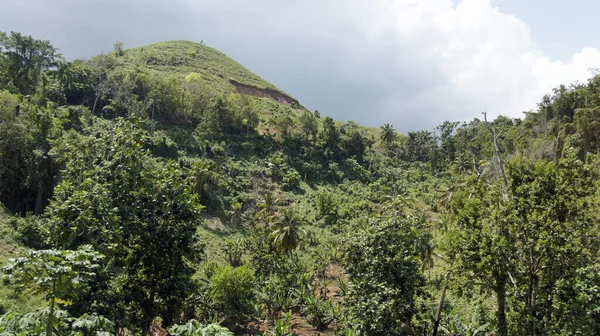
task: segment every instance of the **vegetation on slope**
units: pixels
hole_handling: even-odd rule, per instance
[[[468,123],[446,122],[431,131],[415,131],[401,136],[388,123],[376,131],[351,122],[343,123],[285,102],[240,94],[231,81],[283,93],[214,49],[186,41],[164,42],[125,51],[119,43],[111,53],[73,62],[62,61],[50,43],[13,33],[0,35],[0,230],[5,277],[0,293],[0,333],[23,335],[158,335],[168,329],[172,335],[292,334],[367,335],[540,335],[598,334],[600,330],[597,200],[600,105],[600,76],[578,86],[558,88],[522,119],[474,120]]]

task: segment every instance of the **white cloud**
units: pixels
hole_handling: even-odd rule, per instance
[[[468,101],[466,108],[476,109],[469,111],[461,111],[455,107],[448,109],[443,117],[436,120],[479,116],[480,110],[488,110],[493,114],[502,114],[518,117],[521,111],[534,108],[542,96],[558,85],[578,81],[584,81],[591,76],[590,68],[600,66],[600,52],[593,48],[585,48],[568,63],[552,60],[541,51],[534,49],[530,30],[527,24],[516,17],[501,12],[488,0],[464,0],[457,2],[446,0],[379,0],[366,2],[355,2],[354,6],[375,6],[380,10],[361,22],[365,37],[375,40],[381,38],[395,44],[398,49],[410,48],[441,71],[447,81],[447,86],[434,89],[439,96],[451,98],[444,105]],[[429,100],[435,102],[435,97],[431,96]]]
[[[269,35],[278,37],[274,43],[286,44],[285,39],[296,45],[281,48],[287,50],[297,50],[299,58],[283,53],[290,72],[274,74],[269,77],[313,108],[321,109],[341,119],[351,119],[376,126],[385,122],[393,122],[399,129],[432,128],[445,120],[469,120],[486,110],[493,116],[501,114],[516,117],[522,116],[521,112],[535,108],[541,97],[557,86],[575,81],[584,81],[591,76],[590,68],[600,66],[600,52],[593,48],[585,48],[568,63],[553,60],[535,47],[529,26],[517,17],[502,12],[489,0],[311,0],[272,3],[274,1],[264,0],[262,5],[274,4],[261,8],[258,12],[270,14],[260,18],[262,30],[253,32],[267,39],[264,43],[258,42],[258,49],[269,43]],[[312,78],[315,89],[303,88],[301,83],[289,83],[285,77],[295,72],[305,75],[302,79]],[[335,76],[334,84],[340,86],[340,90],[325,94],[332,84],[325,76]],[[274,60],[269,60],[264,67],[271,67]],[[273,58],[281,57],[275,49]],[[244,17],[235,17],[243,22]],[[245,6],[238,3],[238,9]]]

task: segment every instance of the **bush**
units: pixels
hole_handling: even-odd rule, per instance
[[[255,311],[255,301],[254,282],[255,280],[254,271],[249,267],[245,265],[240,267],[234,268],[230,266],[223,266],[216,269],[210,280],[209,298],[216,309],[222,316],[235,322],[240,322],[252,316]]]
[[[287,190],[292,190],[298,188],[300,184],[301,178],[301,176],[295,169],[291,168],[284,174],[283,179],[283,188]]]
[[[184,325],[175,325],[169,328],[169,334],[176,336],[233,336],[234,334],[226,328],[217,324],[202,325],[202,324],[195,320],[190,320]]]
[[[236,267],[240,266],[242,263],[242,258],[244,253],[244,249],[243,242],[239,237],[238,239],[234,240],[225,241],[223,248],[222,248],[225,253],[227,260],[231,266]]]
[[[326,300],[322,300],[313,293],[307,293],[302,296],[302,311],[303,315],[307,318],[308,322],[317,330],[323,330],[332,322],[331,315],[333,308],[331,301]]]

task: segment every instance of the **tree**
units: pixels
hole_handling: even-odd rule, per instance
[[[547,334],[550,327],[572,317],[555,312],[555,306],[564,299],[556,290],[558,282],[573,283],[578,270],[593,263],[597,251],[594,247],[595,234],[593,232],[594,222],[588,209],[592,208],[590,197],[595,191],[589,168],[571,151],[557,163],[540,160],[534,162],[521,158],[512,161],[508,166],[508,176],[510,183],[511,205],[512,209],[510,231],[516,237],[515,244],[517,267],[511,280],[515,288],[517,298],[520,302],[517,311],[521,312],[521,332],[531,335],[540,335]]]
[[[419,252],[415,250],[421,225],[420,219],[407,215],[402,208],[392,203],[385,206],[383,211],[357,230],[352,233],[346,243],[344,265],[349,277],[349,290],[345,302],[348,306],[352,325],[365,335],[409,335],[413,317],[419,312],[417,299],[423,292],[424,279],[420,272]]]
[[[59,82],[59,89],[57,95],[63,95],[63,89],[65,86],[70,84],[71,80],[71,71],[72,63],[65,60],[66,59],[62,59],[57,63],[57,68],[53,75],[55,79]]]
[[[20,104],[17,96],[10,94],[7,90],[0,92],[0,128],[0,182],[0,202],[16,213],[24,214],[28,211],[32,210],[30,199],[31,190],[27,182],[33,157],[32,156],[35,145],[31,132],[31,128],[25,117],[17,114],[22,113]]]
[[[456,281],[458,294],[469,291],[476,285],[482,292],[494,292],[496,299],[496,311],[498,331],[500,335],[508,335],[508,327],[506,315],[507,305],[507,286],[509,282],[509,272],[514,271],[514,237],[505,233],[508,227],[511,210],[505,197],[505,189],[501,180],[494,176],[488,181],[472,175],[465,185],[457,189],[452,197],[450,207],[454,213],[454,220],[450,223],[445,242],[449,259],[453,260],[452,271],[457,277]]]
[[[300,128],[306,140],[310,140],[315,141],[317,136],[319,123],[318,122],[318,118],[312,113],[308,111],[304,111],[299,117]]]
[[[380,127],[380,140],[385,144],[386,148],[390,148],[391,144],[396,140],[397,136],[396,132],[391,124],[387,123]]]
[[[241,221],[242,217],[243,207],[242,203],[235,201],[236,202],[232,202],[230,206],[231,208],[227,213],[228,216],[231,224],[236,228]]]
[[[323,148],[328,155],[335,159],[338,157],[339,152],[340,138],[339,131],[336,127],[334,121],[331,117],[326,117],[323,121],[323,125],[322,136]]]
[[[234,119],[239,121],[246,130],[246,134],[249,134],[251,130],[255,130],[260,121],[259,111],[255,103],[251,100],[249,96],[241,94],[233,94],[228,98],[229,109],[234,112]]]
[[[280,138],[285,139],[285,138],[290,136],[295,125],[295,123],[288,113],[285,114],[276,116],[272,121],[272,122],[275,126],[280,137]]]
[[[96,252],[89,246],[81,246],[77,251],[65,250],[51,250],[29,251],[26,257],[18,258],[10,260],[8,265],[3,270],[8,280],[15,283],[21,289],[27,286],[33,287],[35,291],[45,294],[50,304],[45,335],[52,336],[55,328],[55,308],[57,301],[64,302],[73,298],[74,290],[95,275],[99,268],[103,256]]]
[[[31,211],[35,214],[41,214],[54,186],[58,168],[53,159],[49,154],[53,138],[60,136],[61,129],[55,117],[55,111],[50,108],[42,108],[27,102],[19,102],[18,95],[13,95],[3,90],[0,94],[0,144],[0,195],[0,201],[14,212],[23,215]]]
[[[262,198],[257,204],[257,208],[261,210],[257,213],[257,217],[261,218],[266,221],[271,221],[276,211],[280,201],[272,192],[267,191],[263,193]]]
[[[345,153],[350,157],[354,157],[358,163],[362,164],[364,159],[364,155],[367,145],[366,146],[367,141],[360,133],[358,130],[352,130],[348,136],[344,137],[342,144]]]
[[[124,54],[124,43],[120,41],[119,41],[114,44],[113,49],[114,53],[118,56],[123,56]]]
[[[278,251],[288,253],[296,249],[300,241],[300,237],[304,232],[300,227],[302,220],[293,209],[284,209],[280,218],[270,236]]]
[[[440,150],[445,153],[446,159],[449,164],[454,160],[455,152],[455,148],[453,136],[455,132],[457,125],[458,127],[459,122],[454,122],[446,121],[441,125],[437,126],[436,129],[439,133],[440,145]]]
[[[67,74],[68,74],[64,79],[63,89],[67,104],[72,105],[77,105],[84,104],[89,107],[94,102],[95,94],[94,96],[92,69],[88,63],[81,60],[76,60],[72,62],[69,62]]]
[[[0,37],[0,52],[5,56],[2,63],[0,63],[0,72],[7,73],[10,84],[22,94],[25,95],[31,94],[34,90],[42,71],[49,70],[55,66],[58,55],[55,48],[51,45],[49,41],[35,39],[30,36],[25,36],[20,33],[15,32],[11,32],[10,37],[3,33]]]
[[[589,152],[592,153],[596,153],[600,147],[600,109],[596,108],[593,109],[583,108],[575,111],[573,123],[575,125],[577,132],[581,137],[581,141],[580,146],[584,154],[585,153]]]
[[[72,135],[57,147],[58,157],[67,164],[48,211],[49,221],[47,228],[50,243],[57,248],[72,249],[85,244],[91,244],[106,256],[107,273],[100,276],[97,281],[107,281],[106,285],[98,284],[95,288],[96,292],[82,293],[81,300],[101,297],[105,298],[94,305],[99,312],[108,316],[119,325],[134,323],[145,333],[156,316],[161,316],[167,326],[176,317],[182,300],[187,296],[190,289],[193,270],[191,263],[197,259],[196,230],[198,215],[201,208],[193,191],[189,173],[174,162],[160,163],[143,147],[148,135],[135,122],[119,119],[109,124],[85,130],[86,135]]]

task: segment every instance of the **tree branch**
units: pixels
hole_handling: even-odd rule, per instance
[[[501,156],[501,152],[497,140],[498,136],[495,131],[490,125],[487,120],[487,110],[486,112],[482,112],[484,119],[485,124],[492,134],[497,158],[499,164],[503,179],[506,193],[508,190],[508,184],[507,179],[504,168],[504,164]]]

